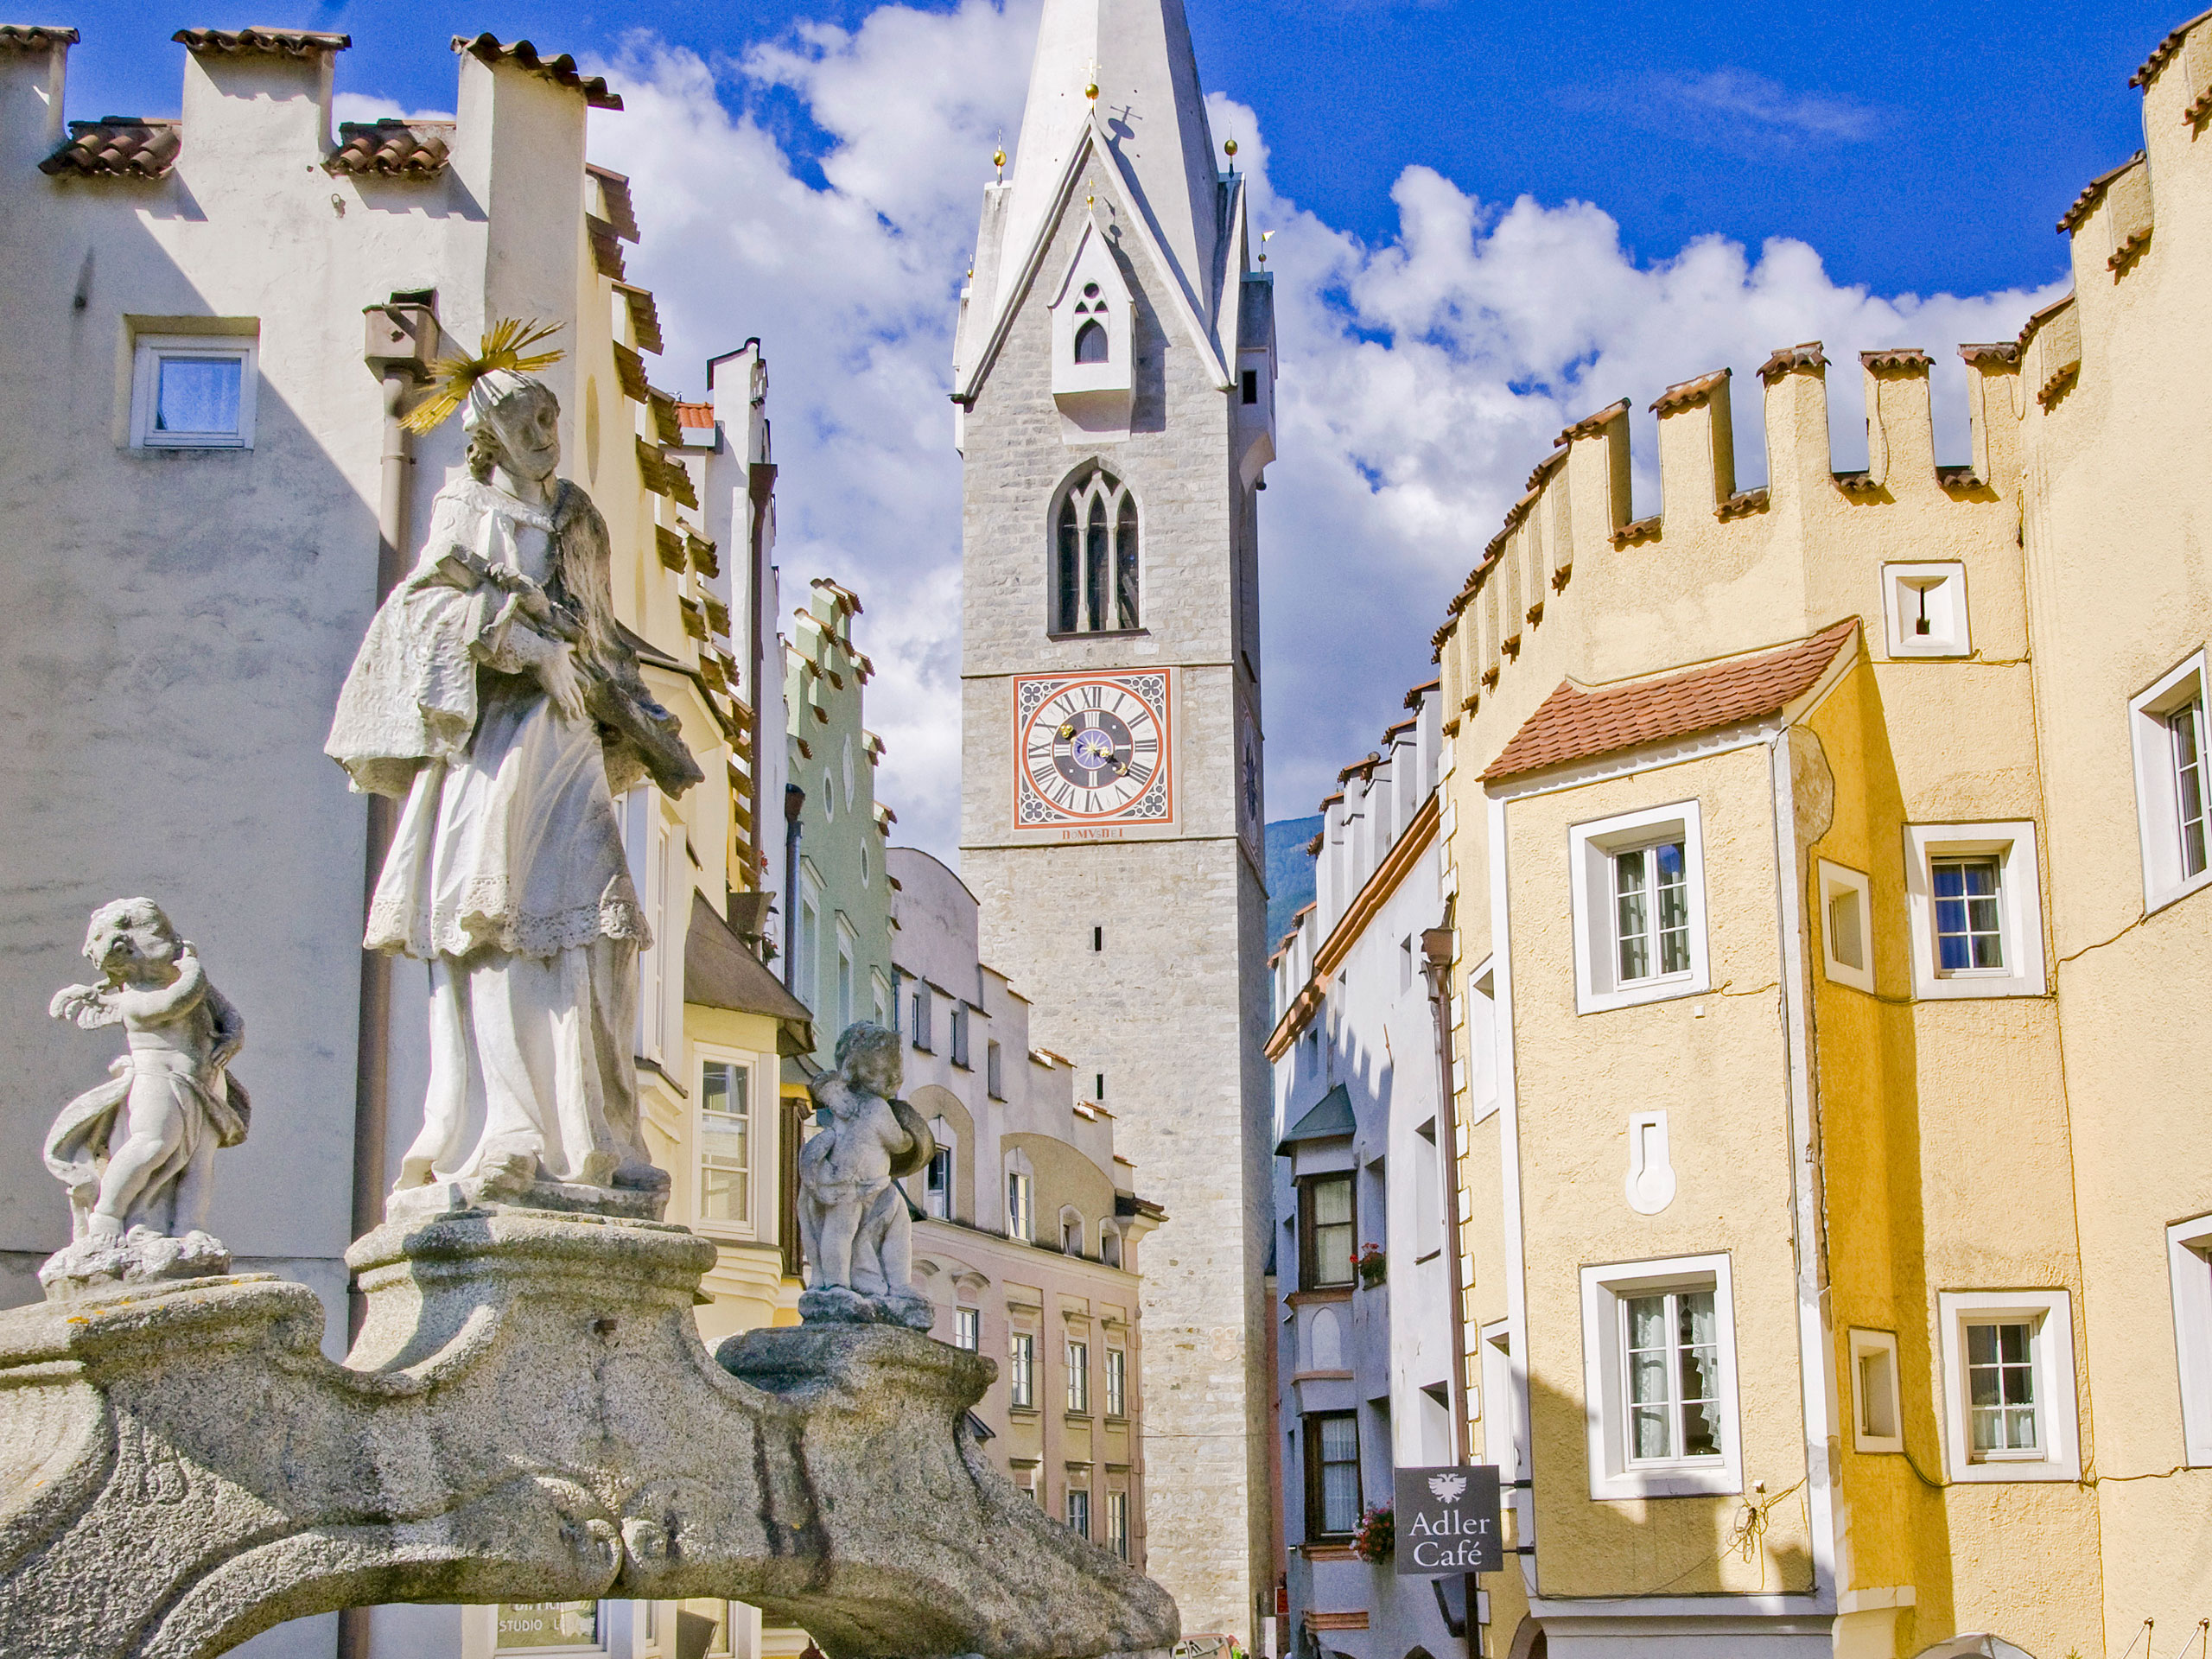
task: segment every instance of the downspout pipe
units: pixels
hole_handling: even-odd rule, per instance
[[[1444,1188],[1442,1212],[1446,1219],[1446,1254],[1449,1286],[1452,1366],[1448,1395],[1452,1406],[1453,1460],[1463,1466],[1472,1461],[1466,1397],[1468,1350],[1465,1328],[1457,1106],[1453,1085],[1450,1033],[1450,974],[1456,928],[1446,925],[1422,931],[1421,943],[1434,1031],[1439,1089],[1438,1122],[1444,1155],[1439,1160]],[[1481,1653],[1478,1574],[1465,1575],[1463,1630],[1468,1659],[1478,1659]]]
[[[785,877],[784,883],[785,983],[796,997],[798,993],[798,882],[799,852],[802,832],[801,818],[805,799],[804,789],[796,784],[787,784],[785,793]]]
[[[413,465],[410,435],[402,421],[410,391],[427,379],[441,339],[431,304],[396,301],[365,311],[365,363],[380,379],[382,420],[375,598],[379,607],[405,574]],[[357,1027],[357,1077],[350,1213],[350,1236],[358,1239],[381,1223],[389,1140],[391,957],[383,951],[362,951]],[[397,802],[373,793],[368,798],[362,912],[365,917],[397,829]],[[340,1659],[369,1659],[372,1616],[367,1608],[347,1608],[338,1614],[337,1649]],[[358,1287],[348,1286],[348,1339],[358,1337],[365,1319],[366,1300]]]

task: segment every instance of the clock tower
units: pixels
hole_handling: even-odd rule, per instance
[[[983,951],[1032,1001],[1034,1040],[1074,1063],[1079,1098],[1114,1114],[1141,1192],[1168,1216],[1142,1247],[1145,1567],[1178,1598],[1185,1631],[1228,1631],[1252,1647],[1269,1556],[1265,1274],[1272,1230],[1255,504],[1273,447],[1274,351],[1270,280],[1255,264],[1234,148],[1211,135],[1180,0],[1046,0],[1025,116],[1012,168],[986,188],[972,276],[962,296],[953,390],[964,480],[963,875],[981,902]],[[1098,1249],[1098,1217],[1083,1217],[1086,1252]]]

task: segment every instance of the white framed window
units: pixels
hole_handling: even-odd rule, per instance
[[[924,1211],[927,1216],[940,1219],[950,1218],[953,1213],[954,1162],[957,1136],[948,1122],[941,1116],[931,1120],[930,1126],[935,1148],[925,1173]]]
[[[872,1021],[878,1026],[896,1028],[895,996],[880,970],[870,969],[872,995]]]
[[[2063,1290],[1941,1293],[1937,1300],[1942,1356],[1947,1474],[1956,1482],[2075,1479],[2080,1475],[2069,1297]]]
[[[1742,1490],[1732,1291],[1728,1256],[1720,1254],[1582,1269],[1582,1293],[1592,1497],[1598,1499],[1732,1493]]]
[[[836,1002],[837,1030],[840,1033],[854,1022],[854,960],[856,946],[855,935],[841,912],[836,918]]]
[[[1915,995],[1924,999],[2042,995],[2046,988],[2036,832],[2032,822],[1905,826],[1906,883],[1910,923]]]
[[[955,1310],[955,1341],[957,1347],[971,1352],[979,1352],[981,1343],[981,1313],[978,1308],[962,1306]]]
[[[820,934],[819,891],[813,880],[802,876],[797,961],[794,964],[795,994],[817,1015],[821,1013],[818,999]]]
[[[1953,657],[1970,654],[1965,568],[1958,563],[1886,563],[1882,569],[1888,650],[1891,657]]]
[[[1007,1236],[1027,1242],[1035,1242],[1035,1203],[1034,1174],[1027,1156],[1017,1148],[1007,1155],[1006,1166],[1006,1229]]]
[[[1088,1414],[1090,1408],[1090,1394],[1089,1368],[1089,1346],[1087,1342],[1071,1339],[1065,1343],[1066,1391],[1066,1409],[1071,1413]]]
[[[2206,653],[2201,650],[2129,702],[2129,717],[2139,813],[2145,908],[2158,909],[2212,880],[2212,863],[2208,863],[2208,784],[2205,710]]]
[[[2171,1282],[2186,1462],[2191,1465],[2212,1465],[2212,1214],[2169,1226],[2166,1232]]]
[[[1071,1486],[1065,1494],[1066,1523],[1071,1529],[1087,1539],[1090,1535],[1090,1494],[1087,1489]]]
[[[702,1222],[747,1228],[753,1224],[753,1176],[757,1163],[750,1066],[728,1058],[707,1058],[701,1060],[698,1130],[698,1213]]]
[[[1821,859],[1817,862],[1823,963],[1827,979],[1872,995],[1874,991],[1870,880],[1866,874]]]
[[[1125,1349],[1108,1348],[1105,1353],[1105,1413],[1109,1417],[1127,1416],[1127,1356]]]
[[[1578,1013],[1586,1014],[1709,990],[1700,804],[1688,801],[1574,826],[1570,831],[1570,880],[1574,921]]]
[[[1130,1560],[1129,1511],[1128,1497],[1127,1491],[1109,1491],[1106,1495],[1106,1536],[1103,1541],[1125,1563]]]
[[[1864,1453],[1901,1453],[1905,1450],[1903,1438],[1897,1337],[1892,1332],[1853,1328],[1847,1334],[1856,1451]]]
[[[1011,1333],[1008,1371],[1009,1406],[1019,1408],[1034,1408],[1036,1395],[1035,1337],[1032,1332],[1016,1330]]]
[[[1071,1207],[1063,1207],[1058,1217],[1059,1236],[1062,1251],[1071,1256],[1080,1257],[1084,1254],[1085,1230],[1084,1219],[1080,1213]]]
[[[141,448],[251,448],[254,443],[257,342],[253,337],[217,335],[146,336],[136,339],[130,445]]]

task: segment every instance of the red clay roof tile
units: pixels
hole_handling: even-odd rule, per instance
[[[1587,690],[1564,681],[1531,715],[1481,777],[1486,782],[1722,728],[1775,713],[1811,687],[1851,638],[1859,620],[1853,616],[1794,645],[1664,677]]]
[[[155,180],[168,175],[181,149],[181,124],[176,121],[109,116],[97,121],[69,123],[69,139],[38,163],[41,171],[50,175],[114,176]]]

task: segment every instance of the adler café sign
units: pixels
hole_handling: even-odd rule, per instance
[[[1395,1570],[1397,1576],[1437,1576],[1498,1572],[1503,1568],[1498,1471],[1493,1465],[1396,1470],[1395,1487]]]

